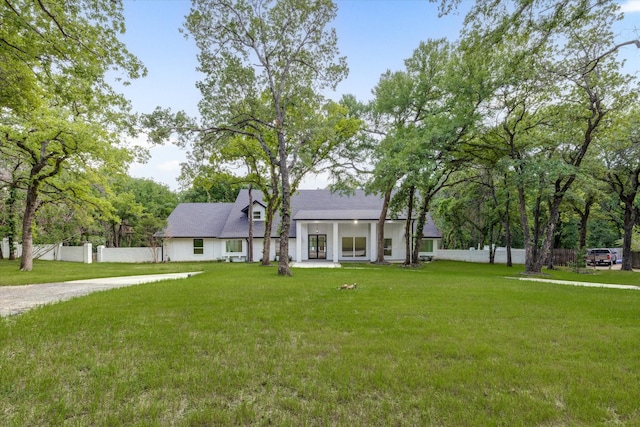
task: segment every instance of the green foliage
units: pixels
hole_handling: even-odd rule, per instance
[[[266,3],[259,0],[240,0],[229,2],[198,0],[187,17],[185,27],[199,49],[200,70],[205,76],[197,85],[203,95],[199,108],[202,119],[201,133],[194,148],[194,158],[208,162],[213,159],[233,163],[237,157],[228,158],[222,147],[231,141],[241,142],[243,151],[248,149],[253,156],[245,156],[247,169],[252,183],[258,175],[264,183],[260,188],[273,201],[281,200],[282,235],[281,242],[286,252],[291,218],[288,214],[291,194],[306,174],[315,170],[332,155],[332,147],[348,127],[333,120],[336,115],[344,115],[320,94],[326,89],[335,90],[336,85],[347,75],[346,59],[338,56],[336,30],[326,28],[336,16],[337,6],[330,0],[280,0]],[[282,260],[278,274],[290,275],[289,265]],[[214,172],[227,172],[216,168]]]
[[[113,216],[100,219],[104,222],[103,233],[107,246],[124,247],[155,246],[157,243],[153,237],[155,233],[163,229],[168,217],[178,204],[178,196],[165,185],[156,183],[152,180],[126,177],[114,179],[110,184],[109,200],[114,209]]]
[[[207,175],[197,175],[193,181],[193,185],[189,189],[182,192],[179,196],[180,201],[184,203],[224,202],[230,203],[235,201],[243,184],[238,182],[240,180],[236,177],[228,174],[218,174],[215,173]]]
[[[5,167],[15,172],[10,183],[26,192],[22,229],[24,248],[22,270],[31,269],[31,254],[32,230],[36,212],[42,202],[70,197],[100,204],[91,194],[93,184],[101,180],[96,170],[103,167],[112,174],[125,173],[126,164],[132,160],[132,152],[120,143],[121,135],[133,133],[134,118],[129,112],[129,102],[121,95],[116,93],[106,81],[107,73],[113,73],[117,79],[132,79],[142,76],[146,72],[141,64],[117,38],[124,30],[122,3],[108,0],[58,0],[45,3],[22,0],[9,0],[0,4],[0,58],[4,64],[0,67],[0,78],[3,82],[0,92],[0,158]],[[4,86],[12,82],[19,82],[14,86]]]
[[[586,267],[587,250],[586,246],[582,248],[578,249],[575,256],[576,257],[576,261],[574,263],[573,269],[575,273],[580,273],[582,269]]]
[[[480,51],[485,58],[475,58],[492,72],[486,78],[487,97],[479,100],[487,126],[486,135],[474,141],[471,153],[490,159],[506,159],[509,173],[517,189],[521,222],[527,258],[527,271],[539,272],[556,235],[554,228],[560,223],[563,200],[571,191],[580,171],[597,141],[614,125],[617,116],[636,100],[639,92],[629,84],[634,78],[623,73],[616,54],[619,49],[634,42],[615,44],[612,26],[620,17],[613,2],[592,3],[567,1],[555,4],[545,1],[478,3],[468,15],[461,45],[470,56]]]

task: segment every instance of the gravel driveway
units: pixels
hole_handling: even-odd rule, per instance
[[[4,317],[22,313],[30,309],[42,305],[67,300],[94,292],[164,280],[186,278],[201,272],[190,272],[186,273],[178,273],[132,276],[81,280],[58,283],[39,284],[18,286],[0,286],[0,316]]]

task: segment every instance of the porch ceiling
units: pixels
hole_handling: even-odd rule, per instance
[[[293,217],[294,220],[378,220],[380,215],[380,210],[299,210]]]

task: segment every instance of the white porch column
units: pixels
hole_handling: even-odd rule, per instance
[[[339,225],[336,221],[333,224],[332,251],[333,249],[333,262],[338,264],[339,260],[339,229]]]
[[[371,262],[375,262],[377,258],[377,223],[371,223],[370,226],[370,239],[371,255],[370,260]]]
[[[301,262],[302,260],[302,235],[302,225],[301,221],[296,221],[296,243],[295,258],[295,262]]]

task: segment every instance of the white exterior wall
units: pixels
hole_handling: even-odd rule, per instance
[[[253,258],[254,262],[260,262],[263,257],[264,240],[263,236],[258,238],[254,238],[254,246]],[[271,238],[269,259],[272,263],[274,261],[276,252],[278,248],[276,244],[277,238]],[[289,254],[291,258],[295,260],[296,243],[296,238],[289,238]]]
[[[406,250],[404,232],[404,223],[398,223],[395,222],[391,223],[386,223],[384,229],[384,239],[392,239],[392,249],[391,256],[385,256],[385,260],[391,261],[404,260],[406,256]]]
[[[246,261],[248,253],[248,244],[247,239],[203,239],[203,254],[199,255],[193,254],[193,238],[172,238],[165,240],[164,255],[164,261],[214,261],[223,259],[235,262]],[[259,262],[262,258],[262,252],[265,239],[261,238],[254,238],[253,252],[254,262]],[[226,240],[242,240],[242,253],[232,253],[226,252]],[[295,256],[296,240],[294,237],[289,240],[289,254],[292,258]],[[276,251],[275,238],[271,238],[271,243],[269,260],[273,261]]]
[[[98,246],[98,251],[97,262],[116,262],[131,263],[154,262],[161,262],[161,256],[162,248],[152,248],[148,247],[140,248],[108,248],[104,246]],[[153,253],[155,251],[158,256],[154,259]]]
[[[164,261],[210,261],[223,258],[224,241],[211,238],[203,238],[203,254],[194,254],[193,238],[172,238],[164,240]]]
[[[463,261],[467,262],[484,263],[489,263],[489,250],[446,250],[438,249],[435,254],[435,258],[445,260]],[[512,262],[515,264],[525,264],[525,249],[512,249]],[[495,264],[506,264],[507,258],[507,252],[503,249],[497,249],[495,255]]]
[[[260,221],[264,221],[266,217],[266,209],[261,205],[257,203],[254,203],[253,208],[251,214],[253,214],[253,212],[260,212],[260,218],[262,219],[253,220],[256,222]]]
[[[264,238],[260,237],[259,239],[254,237],[253,242],[253,258],[254,262],[261,262],[262,258],[263,258]],[[271,239],[270,253],[269,260],[273,260],[275,252],[274,243],[275,239]]]

